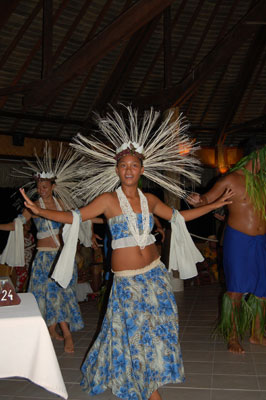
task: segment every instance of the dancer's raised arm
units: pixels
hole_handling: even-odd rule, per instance
[[[47,219],[66,224],[71,224],[73,220],[73,216],[71,211],[61,211],[45,209],[39,207],[36,203],[32,202],[26,194],[23,188],[21,188],[20,191],[25,200],[24,205],[29,209],[36,215],[40,216]],[[88,205],[79,209],[82,217],[82,222],[87,220],[92,219],[100,215],[105,213],[105,201],[104,197],[108,194],[103,194],[94,200]]]

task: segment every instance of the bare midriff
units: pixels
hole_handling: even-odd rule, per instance
[[[50,236],[42,239],[38,239],[37,243],[37,247],[40,248],[58,248],[58,246],[55,242],[52,236]],[[56,235],[56,237],[59,243],[61,243],[59,236],[60,235]]]
[[[147,245],[142,251],[139,246],[131,247],[121,248],[113,250],[112,255],[112,271],[132,270],[144,268],[150,264],[155,260],[159,258],[159,254],[157,248],[155,244]]]

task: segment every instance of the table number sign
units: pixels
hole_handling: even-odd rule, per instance
[[[19,296],[16,292],[12,282],[9,277],[0,277],[0,307],[5,306],[17,305],[20,304],[21,300]]]

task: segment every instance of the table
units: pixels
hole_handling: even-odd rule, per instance
[[[48,329],[45,322],[40,313],[35,297],[30,293],[20,293],[21,302],[19,305],[2,307],[0,309],[0,333],[1,351],[0,378],[12,377],[16,376],[25,378],[66,399],[68,396],[61,372]]]

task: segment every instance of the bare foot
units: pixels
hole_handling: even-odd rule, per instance
[[[52,338],[58,340],[59,341],[63,341],[64,340],[63,336],[59,335],[56,331],[53,335],[51,335]]]
[[[162,400],[162,399],[158,391],[159,390],[157,390],[153,392],[149,399],[150,400]]]
[[[228,350],[233,353],[236,354],[244,354],[245,352],[244,350],[238,341],[239,340],[234,339],[230,339],[232,340],[229,340],[228,345]]]
[[[73,340],[71,335],[67,335],[64,339],[65,340],[64,347],[64,351],[67,353],[74,353],[74,345]]]
[[[63,336],[59,335],[56,331],[55,329],[49,327],[48,330],[49,328],[49,332],[52,339],[55,339],[59,341],[63,341],[64,340]]]
[[[261,345],[266,346],[266,337],[259,338],[255,336],[251,336],[249,340],[251,344],[257,344]]]

